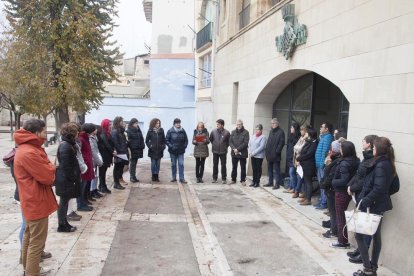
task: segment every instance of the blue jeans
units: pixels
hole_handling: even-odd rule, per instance
[[[299,193],[303,193],[302,188],[303,180],[297,173],[297,184],[295,188],[295,192]]]
[[[319,205],[322,206],[326,207],[327,205],[327,199],[326,194],[324,189],[320,189],[320,200]],[[324,175],[324,168],[317,168],[317,175],[319,184]]]
[[[93,191],[97,189],[97,183],[98,185],[97,181],[98,183],[98,177],[94,178],[91,182],[91,189],[89,190]]]
[[[291,189],[295,190],[297,185],[298,179],[296,175],[296,168],[294,166],[290,166],[292,167],[289,167],[289,174],[290,178],[289,185],[289,189]]]
[[[152,174],[159,174],[160,168],[160,163],[161,159],[157,159],[151,158],[151,170]]]
[[[24,216],[23,217],[23,212],[21,211],[22,218],[22,222],[19,234],[20,247],[22,248],[22,244],[24,232],[25,230],[26,222]]]
[[[275,186],[276,186],[280,185],[281,181],[280,166],[280,161],[269,161],[268,164],[268,170],[269,184],[273,184],[273,177],[275,180]],[[275,171],[275,175],[274,173]]]
[[[172,180],[174,180],[176,179],[177,169],[177,162],[178,160],[179,179],[180,181],[184,181],[184,154],[170,154],[171,162],[172,176]]]

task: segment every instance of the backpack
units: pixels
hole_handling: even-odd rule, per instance
[[[398,175],[396,174],[393,179],[389,188],[389,195],[392,195],[398,192],[400,188],[400,183]]]
[[[320,188],[323,189],[328,189],[328,190],[332,188],[332,181],[334,178],[336,170],[342,159],[341,158],[337,158],[324,168],[324,175],[320,182]]]
[[[14,160],[14,157],[16,152],[16,148],[12,148],[12,150],[10,152],[3,156],[3,162],[6,166],[10,167],[12,164]]]

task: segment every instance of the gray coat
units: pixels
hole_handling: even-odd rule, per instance
[[[103,160],[98,148],[97,137],[90,134],[89,139],[92,151],[92,158],[94,167],[99,166],[99,167],[103,165]]]
[[[267,139],[266,136],[262,135],[261,135],[258,137],[255,136],[257,135],[252,135],[250,140],[249,141],[249,151],[251,155],[251,157],[257,158],[264,159],[265,155],[265,147]]]
[[[197,158],[205,158],[209,156],[209,152],[208,145],[210,143],[209,136],[207,129],[202,129],[204,130],[200,133],[196,130],[194,130],[194,134],[193,137],[192,142],[195,146],[194,147],[194,157]],[[202,137],[204,140],[204,142],[197,142],[196,139],[201,139],[197,137]]]
[[[229,131],[225,129],[220,130],[216,129],[212,130],[210,136],[210,141],[212,144],[212,152],[219,155],[226,154],[229,146],[229,141],[230,135]]]
[[[231,156],[237,158],[247,158],[248,156],[248,151],[249,137],[249,133],[243,126],[243,128],[239,130],[237,128],[231,132],[229,143],[232,151],[231,152]],[[234,148],[238,150],[239,154],[236,155],[234,152]]]

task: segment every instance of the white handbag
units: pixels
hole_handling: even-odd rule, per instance
[[[369,208],[367,208],[367,212],[360,211],[359,208],[361,203],[360,201],[355,209],[351,211],[345,211],[345,214],[347,230],[353,232],[368,235],[374,235],[377,230],[382,217],[381,215],[372,214],[369,212]]]

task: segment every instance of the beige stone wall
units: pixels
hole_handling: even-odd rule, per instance
[[[395,148],[398,172],[401,180],[401,191],[392,197],[394,209],[385,215],[381,259],[385,265],[402,275],[414,275],[414,259],[413,255],[414,239],[411,234],[414,224],[411,213],[414,208],[414,181],[410,173],[414,168],[414,150],[411,145],[414,140],[414,125],[412,121],[414,117],[414,0],[358,0],[353,1],[331,0],[298,0],[290,2],[296,5],[295,12],[300,23],[307,25],[309,37],[306,44],[298,47],[291,60],[285,60],[275,47],[275,36],[282,34],[284,25],[280,10],[271,9],[247,27],[247,31],[240,35],[234,31],[234,11],[229,13],[225,22],[221,22],[220,43],[217,48],[213,95],[215,119],[220,117],[230,123],[233,117],[242,118],[247,129],[251,132],[255,123],[263,123],[268,130],[272,105],[279,94],[287,84],[307,72],[313,71],[328,79],[340,88],[350,103],[349,138],[361,150],[360,142],[365,135],[372,133],[389,137]],[[238,114],[232,114],[232,106],[234,101],[233,86],[234,82],[239,82],[238,103]],[[229,3],[227,9],[233,8]],[[231,42],[226,39],[232,37]]]

